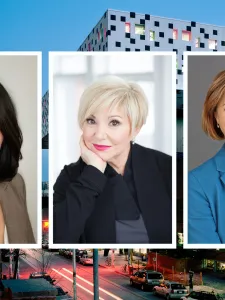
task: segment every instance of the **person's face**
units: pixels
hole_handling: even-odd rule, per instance
[[[86,120],[82,128],[84,141],[86,145],[89,149],[95,153],[105,161],[109,162],[114,158],[118,156],[129,148],[130,142],[134,136],[131,136],[131,125],[128,117],[125,112],[123,108],[116,107],[110,111],[108,108],[101,109],[97,111],[94,115],[89,116]],[[134,135],[136,136],[139,130],[135,130]],[[109,146],[105,148],[100,146]]]
[[[3,142],[3,135],[1,131],[0,132],[0,149],[1,147],[1,146]]]
[[[225,137],[225,98],[223,99],[219,102],[215,115],[215,116],[217,123],[220,127],[220,128],[224,135]]]

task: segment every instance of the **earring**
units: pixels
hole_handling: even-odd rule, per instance
[[[217,122],[217,127],[220,128],[220,126]]]

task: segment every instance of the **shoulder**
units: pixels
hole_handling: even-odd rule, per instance
[[[77,178],[81,173],[85,165],[85,164],[81,158],[80,157],[78,161],[64,166],[64,167],[61,171],[55,183],[54,188],[60,187],[71,181],[71,179]]]
[[[160,164],[160,162],[164,163],[166,162],[171,163],[172,161],[172,157],[169,155],[165,153],[158,150],[153,149],[142,146],[138,144],[134,144],[133,147],[136,153],[143,155],[148,159],[148,158],[152,158],[156,159]]]
[[[200,165],[189,172],[189,176],[201,177],[205,175],[208,179],[208,173],[212,174],[212,172],[215,172],[215,174],[217,170],[216,168],[215,157],[212,157]]]

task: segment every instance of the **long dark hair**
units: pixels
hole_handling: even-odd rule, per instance
[[[3,136],[3,141],[0,147],[0,182],[7,181],[11,181],[12,179],[17,173],[19,165],[19,160],[22,159],[21,149],[23,138],[21,130],[18,124],[16,109],[10,96],[2,84],[0,82],[0,131]]]

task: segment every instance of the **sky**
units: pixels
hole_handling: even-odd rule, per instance
[[[1,34],[0,47],[0,51],[42,51],[43,71],[43,80],[42,91],[44,95],[48,88],[48,51],[76,51],[89,33],[103,15],[108,8],[126,11],[133,11],[139,13],[147,13],[152,15],[218,25],[225,26],[225,17],[224,19],[225,4],[225,0],[218,0],[208,5],[209,1],[201,0],[191,0],[183,2],[179,0],[167,0],[155,1],[145,0],[139,1],[135,0],[116,0],[112,1],[104,0],[86,1],[86,2],[75,0],[1,0],[0,7],[0,30]]]

